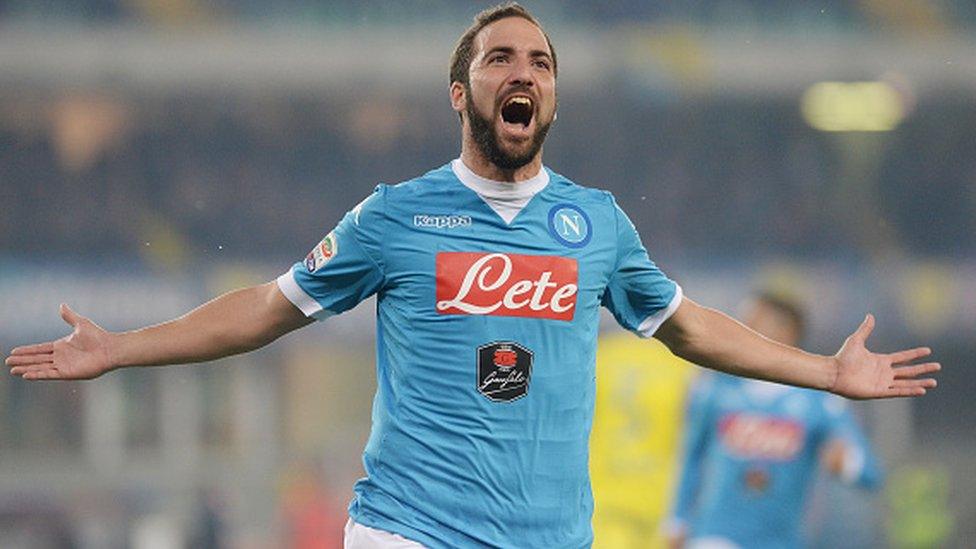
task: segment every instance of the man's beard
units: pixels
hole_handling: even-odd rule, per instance
[[[531,162],[539,152],[547,135],[551,122],[545,124],[537,123],[537,128],[532,137],[530,145],[524,154],[511,154],[503,150],[494,127],[497,122],[497,116],[490,120],[483,117],[477,111],[472,101],[468,101],[466,108],[471,134],[477,146],[481,152],[492,164],[504,170],[515,170],[524,166]]]

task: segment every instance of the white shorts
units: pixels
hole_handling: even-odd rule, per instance
[[[415,541],[407,539],[397,534],[373,528],[357,523],[350,518],[347,522],[344,529],[344,549],[427,549],[423,545]]]
[[[727,539],[718,537],[702,537],[700,538],[694,538],[688,541],[686,545],[686,549],[741,549],[738,545]]]

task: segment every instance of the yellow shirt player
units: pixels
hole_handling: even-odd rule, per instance
[[[676,481],[687,392],[696,370],[693,365],[675,356],[657,340],[639,339],[625,331],[601,337],[598,349],[596,407],[592,432],[590,468],[594,497],[594,549],[646,549],[666,546],[659,527],[669,508],[673,485]]]

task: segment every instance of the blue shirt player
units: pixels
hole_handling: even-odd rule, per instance
[[[377,390],[373,410],[373,429],[364,456],[367,477],[357,483],[349,515],[358,524],[396,533],[430,547],[583,547],[589,542],[592,505],[588,475],[588,437],[593,413],[596,338],[600,303],[608,307],[625,327],[648,336],[680,305],[681,289],[661,273],[649,259],[632,225],[608,193],[581,187],[546,169],[517,185],[485,180],[459,160],[401,185],[382,187],[344,218],[306,258],[277,280],[282,292],[308,316],[320,318],[343,312],[371,294],[377,294]]]
[[[931,351],[919,348],[888,354],[870,352],[864,344],[875,323],[870,314],[835,356],[820,356],[770,342],[725,315],[690,300],[650,262],[629,221],[607,193],[581,188],[542,166],[542,146],[556,111],[556,53],[538,21],[520,5],[506,4],[481,12],[459,41],[451,61],[449,94],[462,123],[460,159],[405,184],[381,188],[351,212],[298,264],[276,281],[227,293],[170,322],[127,332],[108,332],[64,305],[60,314],[74,329],[63,339],[14,348],[5,361],[13,374],[29,380],[94,378],[116,368],[206,361],[258,348],[295,329],[350,308],[371,294],[378,295],[377,348],[378,387],[373,409],[373,429],[364,454],[367,476],[356,485],[345,547],[586,547],[590,542],[591,499],[587,471],[587,445],[594,390],[594,355],[599,305],[608,307],[622,325],[641,335],[658,337],[676,354],[705,367],[863,398],[921,395],[936,382],[922,376],[938,369],[938,363],[910,364]]]
[[[847,483],[870,489],[878,488],[883,477],[876,456],[843,399],[826,393],[716,373],[701,376],[692,389],[685,428],[685,447],[673,514],[667,526],[672,545],[696,548],[788,548],[804,546],[801,531],[804,509],[819,467]],[[797,302],[780,295],[762,292],[751,301],[746,318],[747,325],[777,341],[793,345],[800,340],[805,318]]]

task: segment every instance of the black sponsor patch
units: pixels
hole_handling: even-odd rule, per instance
[[[478,391],[491,401],[498,402],[508,402],[518,399],[527,393],[530,379],[533,359],[533,352],[514,342],[494,342],[479,347],[477,351],[478,370],[477,381]]]

